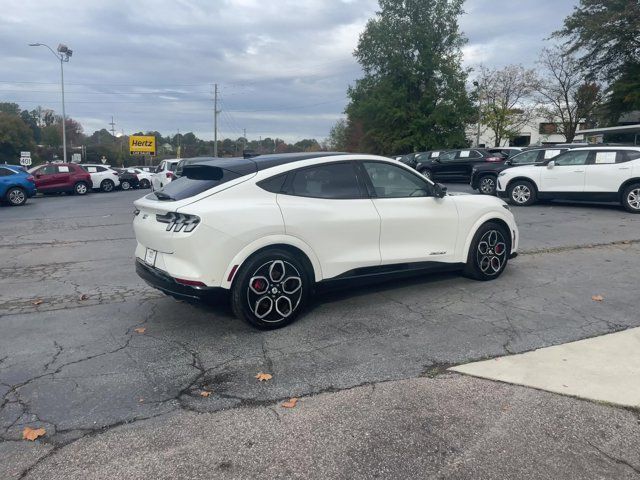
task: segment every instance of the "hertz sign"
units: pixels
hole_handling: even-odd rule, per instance
[[[155,136],[130,136],[129,139],[130,155],[148,154],[154,157],[156,154],[156,140]]]

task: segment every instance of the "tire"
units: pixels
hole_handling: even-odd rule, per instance
[[[640,213],[640,183],[636,183],[631,185],[624,189],[622,196],[622,204],[626,210],[632,213]]]
[[[535,187],[532,182],[525,180],[515,180],[507,187],[508,197],[508,202],[514,205],[523,206],[529,206],[536,202],[537,198],[537,195]]]
[[[121,189],[124,190],[128,190],[132,188],[130,182],[126,180],[125,180],[121,182]]]
[[[113,181],[109,180],[103,180],[100,185],[100,187],[101,191],[106,192],[112,192],[115,187],[115,185]]]
[[[502,273],[506,267],[511,248],[510,234],[506,228],[500,224],[489,221],[481,226],[477,231],[471,243],[466,264],[463,271],[464,275],[475,280],[486,281],[498,278]]]
[[[11,187],[6,193],[5,198],[8,203],[12,206],[21,206],[25,204],[27,200],[27,194],[22,188],[18,187]]]
[[[231,305],[235,315],[257,328],[265,330],[280,328],[293,322],[304,309],[307,303],[312,288],[310,271],[299,258],[284,250],[274,248],[260,252],[248,259],[241,267],[234,281],[231,292]]]
[[[77,195],[84,195],[88,193],[88,187],[86,183],[82,182],[77,182],[74,186],[73,193]]]
[[[484,175],[479,178],[478,183],[478,189],[480,193],[487,195],[496,195],[496,176],[492,175]]]
[[[144,179],[140,181],[139,188],[143,189],[147,189],[151,187],[149,180],[145,179]]]
[[[420,173],[430,180],[434,181],[433,180],[433,175],[431,170],[427,168],[423,168],[425,169],[422,169],[418,172]]]

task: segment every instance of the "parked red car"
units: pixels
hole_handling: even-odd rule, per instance
[[[30,172],[35,178],[36,187],[39,192],[47,193],[52,192],[67,192],[82,195],[86,194],[92,186],[91,175],[81,167],[75,164],[67,163],[52,163],[31,169]]]

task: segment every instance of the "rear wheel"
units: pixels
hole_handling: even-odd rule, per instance
[[[78,195],[85,195],[88,191],[88,187],[86,183],[82,182],[77,182],[74,186],[74,193]]]
[[[114,190],[115,185],[113,181],[106,179],[108,180],[103,180],[100,185],[100,189],[104,192],[110,192]]]
[[[480,227],[476,233],[470,247],[466,264],[464,271],[465,276],[481,281],[492,280],[500,276],[504,270],[507,264],[510,251],[510,235],[507,229],[495,222],[487,222]]]
[[[273,249],[261,252],[248,259],[242,266],[235,279],[231,294],[231,301],[234,314],[256,327],[262,329],[273,329],[282,327],[294,321],[306,305],[311,289],[311,278],[310,273],[299,258],[284,250],[278,249]]]
[[[492,175],[485,175],[479,178],[479,190],[482,194],[489,195],[495,195],[496,191],[496,177]]]
[[[534,203],[537,199],[536,191],[534,185],[530,182],[526,180],[516,180],[510,184],[507,190],[508,194],[508,201],[515,205],[524,206],[528,206]]]
[[[27,200],[27,196],[25,192],[22,188],[18,187],[11,187],[6,193],[5,197],[8,203],[13,206],[20,206],[25,204]]]
[[[131,189],[131,185],[128,180],[124,180],[121,182],[121,186],[122,190],[127,190]]]
[[[144,189],[148,189],[151,186],[149,180],[145,179],[144,179],[140,181],[140,188]]]
[[[629,186],[625,189],[622,195],[622,203],[626,210],[633,213],[640,213],[640,183],[636,183]]]

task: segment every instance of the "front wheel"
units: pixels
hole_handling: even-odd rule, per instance
[[[536,202],[537,197],[535,187],[531,182],[524,180],[516,180],[510,184],[507,190],[509,202],[515,205],[522,206],[528,206]]]
[[[104,192],[112,192],[115,186],[114,182],[110,180],[103,180],[100,185],[100,189]]]
[[[311,289],[311,278],[310,274],[302,261],[287,251],[276,249],[261,252],[247,260],[238,273],[233,285],[231,295],[232,308],[235,315],[260,329],[276,329],[292,323],[304,308],[307,302]]]
[[[145,179],[144,179],[140,181],[140,188],[145,189],[147,189],[151,187],[149,180]]]
[[[636,183],[631,185],[625,189],[622,195],[622,203],[626,210],[633,213],[640,213],[640,183]]]
[[[500,276],[504,270],[507,264],[510,251],[510,236],[508,230],[498,223],[492,222],[487,222],[479,228],[474,237],[469,250],[467,261],[464,270],[464,275],[470,278],[483,281],[492,280]]]
[[[483,175],[479,180],[479,190],[482,194],[489,195],[495,195],[496,191],[496,177],[492,175]]]
[[[88,191],[88,187],[86,183],[82,182],[77,182],[74,186],[74,193],[78,195],[85,195]]]
[[[121,186],[122,190],[128,190],[132,188],[130,182],[126,180],[125,180],[121,182]]]
[[[27,196],[25,192],[22,188],[17,187],[13,187],[8,190],[6,194],[6,199],[9,204],[13,206],[20,206],[25,204],[27,200]]]

